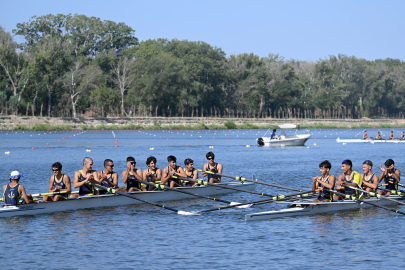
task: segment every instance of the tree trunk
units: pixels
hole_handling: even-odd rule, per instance
[[[125,113],[124,106],[124,94],[122,90],[121,92],[122,99],[121,102],[121,113],[123,117]]]
[[[51,85],[49,86],[48,87],[48,101],[47,116],[50,117],[51,117],[51,101],[53,89],[53,86]],[[42,113],[42,108],[41,109],[41,115]],[[42,106],[42,104],[40,105]]]
[[[43,105],[43,103],[41,103],[40,117],[42,117]]]
[[[30,103],[27,103],[26,112],[26,116],[28,116],[28,114]]]
[[[72,112],[74,119],[76,116],[76,104],[73,100],[73,96],[72,99]]]

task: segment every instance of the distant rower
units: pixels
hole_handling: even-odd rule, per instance
[[[361,175],[362,180],[363,188],[364,189],[369,192],[376,192],[376,190],[378,186],[379,181],[378,180],[378,176],[372,172],[373,163],[369,160],[367,160],[363,162],[363,169],[364,173],[362,174]]]
[[[150,183],[155,183],[159,181],[161,181],[162,173],[161,169],[156,167],[157,163],[157,159],[153,156],[151,156],[147,158],[146,164],[149,168],[148,169],[144,169],[143,174],[143,181],[152,182]],[[149,185],[150,186],[144,187],[148,190],[153,190],[154,188],[153,186]]]
[[[97,171],[93,170],[93,160],[89,157],[85,157],[83,160],[83,169],[75,172],[74,179],[74,188],[79,188],[79,193],[77,194],[73,194],[69,197],[72,198],[82,196],[98,195],[98,191],[94,188],[95,187],[87,182],[90,182],[96,184],[101,184],[98,177]]]
[[[325,188],[333,190],[334,189],[335,181],[335,176],[333,175],[329,175],[329,172],[331,168],[331,163],[327,160],[326,160],[319,164],[319,165],[321,176],[313,177],[313,185],[312,190],[314,191],[318,189],[318,188],[322,188],[319,195],[317,199],[312,202],[331,202],[334,195],[329,192],[330,191],[322,190]]]
[[[398,139],[394,137],[394,133],[392,130],[389,137],[389,140],[396,140]]]
[[[193,163],[194,163],[192,159],[188,158],[184,160],[185,168],[184,170],[187,176],[187,178],[194,179],[192,180],[197,180],[198,178],[198,170],[194,168]],[[189,182],[184,185],[186,186],[197,186],[198,184],[199,183]]]
[[[202,175],[203,177],[207,176],[210,183],[218,183],[221,181],[221,177],[213,174],[205,173],[205,170],[206,171],[210,171],[216,173],[222,174],[223,169],[223,165],[219,163],[215,163],[214,158],[215,160],[215,156],[213,152],[208,152],[206,155],[206,156],[208,163],[205,163],[204,166],[203,170],[204,172]]]
[[[127,192],[140,191],[146,191],[146,187],[142,187],[141,183],[136,180],[140,180],[143,181],[142,169],[136,169],[136,162],[134,157],[131,156],[127,158],[127,170],[123,171],[122,174],[123,183],[125,183]]]
[[[355,195],[358,199],[359,197],[359,192],[355,190],[348,187],[344,187],[343,185],[351,186],[359,188],[361,188],[362,182],[361,175],[357,172],[352,170],[352,164],[351,160],[345,160],[342,162],[342,166],[341,168],[343,172],[343,173],[339,175],[338,180],[336,183],[337,186],[336,189],[338,192],[343,193],[347,195]],[[333,200],[343,200],[344,198],[343,196],[335,194],[333,198]]]
[[[401,134],[400,139],[401,140],[405,140],[405,131]]]
[[[367,131],[366,129],[363,135],[363,139],[366,140],[371,140],[371,139],[369,136],[368,138]]]
[[[178,176],[185,177],[186,179],[187,176],[182,167],[176,165],[177,160],[175,156],[170,155],[167,159],[168,161],[168,165],[170,166],[165,167],[163,171],[162,184],[164,184],[168,185],[173,188],[174,187],[184,186],[183,184],[183,180],[181,180],[177,178],[173,178],[173,176]]]
[[[377,133],[376,140],[380,140],[385,138],[386,137],[382,136],[380,131]]]
[[[397,190],[398,188],[398,184],[400,181],[400,171],[399,169],[395,169],[395,165],[393,160],[392,159],[388,159],[385,163],[385,169],[380,163],[380,168],[382,172],[379,177],[379,182],[380,182],[384,179],[385,184],[383,188],[390,190]],[[392,192],[379,190],[378,194],[383,195],[390,195],[391,193]]]
[[[48,192],[56,192],[65,191],[67,192],[61,195],[57,194],[53,196],[46,196],[48,195],[43,196],[42,200],[43,202],[48,201],[50,201],[67,200],[69,195],[71,192],[71,182],[69,176],[61,173],[62,171],[62,164],[58,162],[55,162],[52,166],[53,175],[50,178],[48,190]]]
[[[23,203],[29,204],[34,202],[32,197],[29,193],[27,196],[25,189],[23,185],[19,184],[20,177],[24,176],[17,171],[12,171],[10,175],[10,184],[8,184],[3,186],[3,200],[6,205],[10,205],[14,206],[19,205],[19,201],[22,195],[23,199]]]

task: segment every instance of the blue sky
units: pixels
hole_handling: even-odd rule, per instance
[[[140,41],[149,39],[164,38],[196,41],[200,40],[221,48],[228,54],[251,53],[264,57],[270,53],[277,53],[286,58],[313,61],[340,53],[370,60],[390,58],[405,60],[405,15],[405,1],[343,0],[337,1],[264,1],[260,0],[242,1],[237,0],[169,1],[80,0],[52,0],[18,1],[0,0],[0,25],[11,31],[18,22],[25,22],[35,15],[76,13],[99,17],[104,20],[123,22],[136,30],[136,35]]]

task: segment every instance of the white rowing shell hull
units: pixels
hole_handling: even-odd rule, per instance
[[[335,212],[337,211],[373,207],[372,205],[356,201],[345,201],[341,202],[337,202],[315,203],[317,204],[311,203],[295,202],[295,204],[308,205],[306,208],[302,207],[296,207],[278,210],[247,214],[245,216],[246,221],[262,220],[266,220],[276,218],[296,216],[318,214],[329,212]],[[366,201],[379,206],[391,205],[395,205],[397,203],[387,200],[383,199],[371,198]],[[404,198],[394,195],[389,198],[402,200]]]
[[[280,136],[280,139],[271,139],[271,137],[262,137],[264,145],[262,146],[304,146],[305,142],[311,137],[311,134],[297,134],[299,135],[294,135],[294,137],[289,137],[285,138],[284,136]],[[256,142],[258,145],[257,141]]]
[[[49,202],[33,204],[27,204],[16,206],[3,206],[0,210],[0,217],[7,217],[25,215],[31,215],[81,209],[101,207],[110,207],[137,204],[143,204],[143,202],[120,195],[108,194],[104,195],[81,197],[78,199],[70,199],[66,201]],[[152,202],[161,202],[193,198],[200,198],[195,196],[173,191],[168,190],[164,191],[134,192],[130,194],[138,198]],[[229,189],[222,188],[214,186],[201,186],[199,187],[185,187],[180,189],[200,195],[210,196],[224,194],[232,193],[237,191]],[[234,182],[236,183],[220,184],[217,185],[228,185],[239,189],[248,190],[255,190],[255,183],[246,183]]]
[[[370,144],[377,143],[405,143],[405,140],[373,140],[355,139],[342,139],[338,138],[335,140],[339,143],[372,143]]]

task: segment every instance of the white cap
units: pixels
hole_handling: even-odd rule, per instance
[[[24,176],[17,171],[12,171],[10,175],[11,180],[12,179],[16,179]]]

